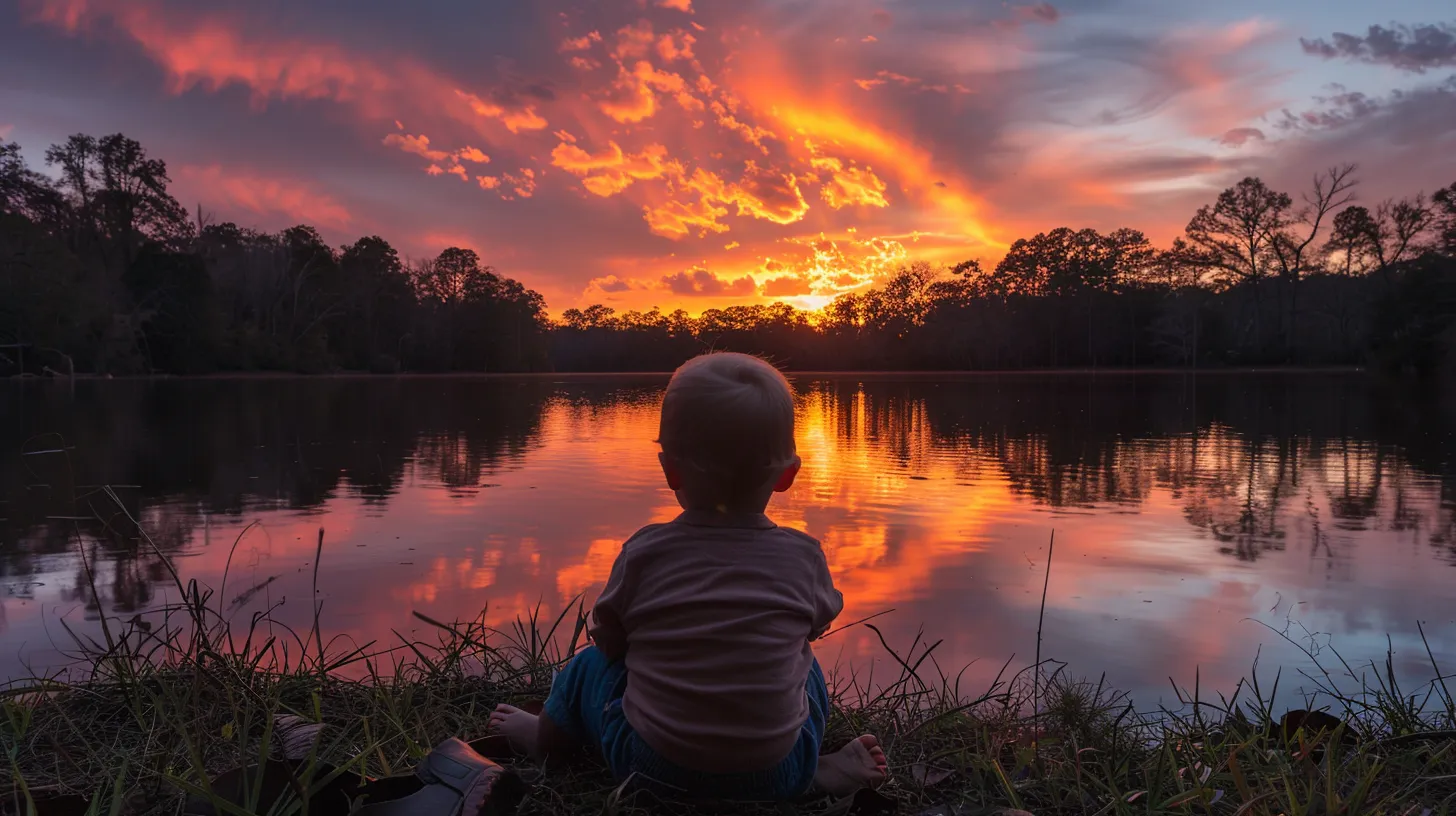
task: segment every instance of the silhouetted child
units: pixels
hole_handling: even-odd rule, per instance
[[[659,438],[662,471],[684,512],[670,523],[645,526],[625,543],[592,614],[592,645],[576,654],[557,676],[540,717],[503,704],[491,716],[491,728],[540,761],[578,745],[598,746],[619,781],[635,774],[652,785],[700,797],[745,800],[788,799],[814,789],[839,797],[882,782],[887,774],[886,758],[875,737],[863,735],[835,753],[819,756],[829,702],[824,676],[809,643],[824,634],[843,606],[818,541],[800,532],[776,526],[764,513],[772,493],[789,490],[801,465],[794,444],[794,408],[791,388],[780,372],[760,358],[720,352],[697,357],[674,372],[662,403]]]

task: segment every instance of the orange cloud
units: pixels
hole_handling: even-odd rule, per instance
[[[691,203],[678,199],[645,208],[645,219],[654,233],[672,238],[681,238],[695,231],[701,236],[709,232],[723,232],[729,228],[718,220],[729,213],[727,205],[733,205],[740,216],[749,216],[781,224],[793,223],[802,219],[809,209],[794,175],[747,160],[744,174],[737,183],[727,183],[717,174],[702,168],[696,169],[689,177],[676,179],[676,191],[696,194],[699,200]]]
[[[654,115],[657,109],[656,97],[651,88],[637,79],[633,74],[622,68],[608,95],[599,102],[599,109],[608,116],[619,123],[628,124],[639,122]]]
[[[673,33],[663,34],[658,40],[656,46],[657,52],[664,60],[669,62],[681,59],[692,60],[695,56],[692,49],[697,39],[690,34],[679,31]]]
[[[589,283],[587,289],[609,294],[615,294],[643,287],[636,281],[620,278],[614,274],[602,277],[593,279]]]
[[[719,233],[727,231],[728,227],[718,220],[728,214],[728,209],[705,197],[693,202],[670,200],[656,207],[650,206],[644,208],[644,219],[653,233],[671,238],[682,238],[695,231],[701,236],[710,232]]]
[[[921,78],[909,76],[885,70],[879,70],[873,79],[855,79],[853,83],[865,91],[893,82],[909,89],[939,93],[951,93],[970,94],[971,90],[958,82],[950,85],[940,83],[931,83]]]
[[[848,151],[873,158],[880,164],[890,167],[903,188],[913,191],[968,238],[991,247],[1003,248],[1006,244],[995,236],[984,214],[984,204],[976,197],[946,182],[924,149],[831,106],[812,103],[785,92],[781,83],[774,84],[755,82],[748,85],[758,109],[767,110],[786,126],[814,140],[836,144]]]
[[[636,309],[662,304],[664,298],[678,295],[663,279],[670,279],[680,291],[694,286],[704,294],[692,297],[691,313],[747,299],[754,301],[777,300],[808,309],[818,309],[835,296],[879,282],[910,261],[907,243],[926,241],[922,236],[894,236],[858,237],[852,228],[847,236],[809,236],[777,239],[728,256],[735,259],[710,262],[714,275],[724,284],[722,289],[691,269],[684,271],[668,257],[655,271],[650,263],[625,259],[612,264],[618,271],[586,287],[574,303],[580,305],[606,300]],[[663,208],[661,214],[681,213],[681,209],[699,206],[695,203]],[[723,231],[726,225],[704,218],[711,226],[701,232]],[[741,278],[750,277],[759,283],[751,292]],[[697,222],[689,215],[685,229],[698,231]],[[737,242],[728,242],[728,249],[739,247]],[[719,212],[712,215],[720,218],[727,213]]]
[[[306,222],[327,227],[344,228],[352,224],[353,218],[345,206],[331,196],[317,191],[305,183],[262,176],[251,172],[228,169],[217,165],[183,166],[177,171],[178,186],[184,197],[196,197],[205,207],[213,203],[208,197],[220,197],[230,205],[256,215],[281,215],[299,222]]]
[[[600,33],[594,30],[579,38],[568,38],[561,43],[558,50],[563,52],[580,51],[585,51],[590,49],[594,43],[598,43],[602,41],[602,37]]]
[[[617,33],[617,43],[612,53],[618,60],[625,61],[631,58],[641,58],[647,56],[655,41],[653,26],[649,20],[643,19],[631,25],[622,27]]]
[[[821,189],[821,196],[831,208],[838,209],[848,206],[863,206],[886,207],[888,203],[884,194],[887,185],[868,168],[846,167],[840,159],[829,157],[817,157],[810,162],[813,167],[826,173],[828,177]]]
[[[397,148],[406,152],[415,154],[433,162],[444,161],[450,157],[449,153],[431,148],[428,136],[423,135],[415,136],[407,134],[392,133],[387,135],[383,140],[384,145]]]
[[[769,151],[764,144],[764,140],[776,138],[772,132],[764,128],[743,122],[734,116],[730,108],[722,102],[715,101],[710,104],[719,125],[738,134],[747,142],[756,146],[766,155]]]
[[[848,237],[832,238],[823,235],[785,240],[791,246],[781,251],[782,264],[765,264],[765,271],[774,272],[786,268],[794,277],[807,281],[816,296],[833,295],[860,288],[892,274],[910,260],[909,250],[900,239],[883,236],[861,238],[851,232]]]
[[[457,90],[456,94],[466,102],[472,112],[481,117],[498,119],[512,133],[518,133],[524,130],[535,131],[548,127],[548,122],[537,113],[534,106],[528,105],[520,108],[508,109],[500,105],[485,101],[473,94]]]
[[[406,133],[393,133],[384,137],[383,144],[424,158],[432,162],[424,171],[431,176],[439,176],[449,173],[457,176],[463,181],[469,181],[469,174],[461,162],[484,164],[491,162],[490,157],[480,149],[468,145],[457,151],[444,151],[432,147],[429,137],[423,134],[417,136]]]
[[[482,151],[474,147],[466,146],[455,154],[459,160],[480,164],[485,164],[490,162],[490,157]]]
[[[812,292],[811,283],[806,278],[791,275],[772,278],[765,281],[762,287],[762,292],[765,296],[774,297],[789,297],[807,295]]]
[[[476,177],[477,184],[484,190],[495,190],[500,186],[501,180],[497,177],[481,175]]]
[[[659,7],[673,9],[687,13],[693,13],[692,0],[657,0],[656,5]]]
[[[717,297],[726,296],[747,296],[757,293],[757,285],[751,276],[745,276],[732,280],[726,280],[701,267],[697,267],[684,271],[662,276],[661,282],[673,294],[692,297],[699,296]]]
[[[654,116],[657,111],[657,91],[673,95],[684,108],[692,109],[695,102],[687,91],[687,83],[680,75],[659,69],[646,60],[638,60],[629,71],[624,65],[619,68],[618,76],[608,93],[599,103],[599,109],[617,122],[624,124],[636,123]],[[685,96],[689,101],[684,103]]]
[[[521,198],[531,198],[537,187],[537,172],[531,168],[523,168],[517,173],[507,173],[502,175],[501,181],[510,186],[515,196]],[[508,200],[511,196],[502,196]]]
[[[752,160],[745,163],[745,174],[736,187],[731,188],[725,201],[730,200],[737,204],[739,212],[780,224],[789,224],[802,219],[809,209],[798,187],[798,181],[794,176],[768,167],[761,168]]]
[[[636,181],[662,177],[672,169],[667,159],[667,150],[662,144],[651,144],[638,154],[626,154],[616,142],[609,142],[604,152],[592,154],[573,144],[562,142],[552,152],[552,164],[580,177],[584,188],[596,195],[606,197],[619,193]],[[675,172],[682,172],[679,166]]]

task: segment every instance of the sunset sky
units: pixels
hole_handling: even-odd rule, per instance
[[[590,303],[689,309],[775,300],[813,308],[907,260],[994,262],[1014,238],[1059,226],[1143,229],[1160,246],[1181,230],[1194,210],[1234,179],[1253,173],[1292,191],[1328,163],[1360,162],[1364,203],[1456,182],[1456,13],[1448,0],[1227,2],[1216,4],[1163,0],[1061,0],[1042,4],[976,0],[613,0],[598,2],[315,0],[0,0],[0,138],[19,142],[33,165],[43,165],[44,148],[72,133],[127,133],[168,162],[178,199],[219,219],[271,230],[306,221],[337,245],[377,233],[414,258],[459,244],[546,296],[553,312]]]

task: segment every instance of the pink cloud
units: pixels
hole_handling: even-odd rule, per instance
[[[185,165],[177,170],[177,192],[180,200],[195,199],[203,208],[218,207],[223,213],[240,210],[255,216],[284,216],[295,222],[305,222],[331,228],[346,228],[352,223],[353,217],[343,204],[328,194],[318,191],[305,182],[259,175],[251,171],[227,168],[214,164],[205,166]]]
[[[1266,140],[1266,135],[1261,129],[1250,127],[1242,127],[1228,130],[1219,139],[1220,144],[1227,147],[1240,147],[1255,141],[1261,142]]]
[[[578,38],[570,38],[563,40],[558,49],[563,52],[578,51],[585,51],[590,49],[594,43],[598,43],[602,41],[602,35],[596,30],[590,32],[586,35]]]
[[[397,148],[405,152],[412,153],[433,162],[445,161],[450,155],[446,152],[430,148],[430,139],[424,135],[415,136],[408,134],[391,133],[382,140],[384,145]]]
[[[446,116],[481,131],[482,119],[494,120],[513,133],[544,128],[547,124],[532,104],[508,105],[486,100],[417,61],[401,57],[382,59],[348,50],[332,43],[271,35],[253,36],[229,19],[161,9],[146,0],[34,0],[30,19],[61,28],[73,34],[99,29],[104,21],[133,40],[168,74],[168,90],[176,95],[197,87],[213,92],[232,85],[250,89],[254,106],[263,107],[271,100],[327,100],[356,107],[367,119],[397,120],[400,109]]]

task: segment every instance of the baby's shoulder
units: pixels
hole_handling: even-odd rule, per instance
[[[671,523],[655,523],[644,526],[631,535],[623,544],[623,553],[638,555],[660,549],[663,544],[669,542],[677,537]]]
[[[793,528],[780,526],[764,532],[775,539],[781,545],[787,545],[792,549],[817,558],[822,557],[822,545],[820,541],[806,533]]]
[[[809,545],[818,548],[822,546],[819,540],[808,534],[800,530],[791,527],[781,526],[777,526],[773,528],[772,532],[787,537],[796,543]]]

